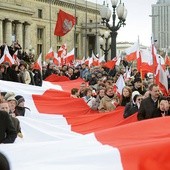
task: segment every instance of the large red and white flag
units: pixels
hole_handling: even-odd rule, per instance
[[[46,53],[45,60],[49,60],[54,58],[54,52],[52,46],[47,54]]]
[[[63,36],[69,32],[75,24],[75,17],[72,15],[65,12],[61,10],[60,10],[58,14],[58,18],[56,24],[55,30],[54,31],[54,35],[59,36]]]
[[[6,44],[5,46],[4,53],[1,59],[0,60],[0,64],[6,62],[7,62],[11,65],[16,63],[15,62],[11,55],[10,56],[9,50]]]
[[[170,117],[156,118],[137,122],[136,114],[133,115],[126,119],[123,118],[124,107],[118,107],[115,111],[102,113],[95,112],[90,109],[83,99],[70,97],[70,92],[73,87],[75,88],[79,87],[83,80],[79,79],[71,81],[63,81],[59,80],[56,82],[43,81],[42,87],[27,85],[4,81],[0,80],[1,88],[2,91],[11,92],[15,92],[16,95],[22,95],[25,99],[25,106],[30,108],[32,111],[27,110],[25,116],[19,116],[23,138],[17,137],[15,144],[5,145],[4,143],[0,148],[0,152],[6,155],[13,170],[33,170],[37,169],[46,170],[48,169],[53,170],[59,169],[66,170],[71,169],[76,170],[107,170],[135,170],[139,169],[146,170],[150,169],[159,170],[161,169],[166,170],[170,169],[169,159],[170,147],[169,128],[170,130]]]

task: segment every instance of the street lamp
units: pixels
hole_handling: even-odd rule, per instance
[[[111,40],[109,31],[104,31],[106,32],[102,35],[101,36],[99,39],[100,47],[101,49],[104,53],[105,57],[105,61],[107,61],[108,60],[107,55],[108,57],[108,53],[111,47]]]
[[[101,17],[103,21],[101,22],[104,23],[105,23],[107,28],[110,30],[111,40],[111,58],[112,60],[115,56],[116,58],[116,38],[118,33],[117,32],[120,28],[122,26],[126,25],[125,22],[127,14],[127,10],[124,5],[124,3],[121,3],[121,0],[120,1],[119,5],[117,7],[118,1],[119,0],[111,0],[113,10],[112,19],[112,24],[109,23],[111,15],[111,10],[107,7],[109,6],[105,6],[105,1],[103,5],[103,6],[100,11]],[[117,11],[117,15],[119,20],[117,24],[116,23],[116,13]]]

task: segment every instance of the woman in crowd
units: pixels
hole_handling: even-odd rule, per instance
[[[27,64],[24,62],[20,64],[19,67],[20,73],[19,74],[19,78],[20,82],[26,84],[30,84],[31,83],[31,79],[30,74],[27,69]]]
[[[11,70],[9,75],[10,77],[10,81],[17,82],[19,82],[19,76],[18,78],[19,69],[17,64],[13,64],[11,67]]]
[[[122,91],[122,94],[120,100],[120,105],[123,106],[124,106],[131,101],[132,93],[132,91],[130,87],[126,86],[125,86]]]
[[[85,95],[86,96],[82,97],[89,107],[92,108],[92,106],[95,101],[95,99],[92,95],[92,89],[90,88],[86,88],[85,91]]]
[[[105,94],[103,98],[101,99],[100,104],[98,108],[99,112],[107,112],[115,110],[118,105],[119,101],[118,97],[117,96],[114,92],[114,90],[112,86],[107,86],[105,90]]]
[[[138,110],[140,106],[141,102],[143,98],[143,97],[138,91],[134,91],[132,94],[132,101],[126,104],[124,112],[123,117],[126,118],[137,112],[138,112]]]
[[[101,99],[105,96],[105,88],[102,88],[98,90],[97,95],[92,106],[93,111],[94,110],[98,110],[98,108],[100,104]]]

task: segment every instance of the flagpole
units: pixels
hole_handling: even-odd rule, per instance
[[[152,33],[151,40],[151,50],[152,58],[153,72],[153,85],[155,82],[155,78],[154,73],[155,75],[155,70],[154,63],[155,65],[154,60],[154,38]]]
[[[52,28],[51,25],[51,18],[52,20],[51,11],[52,9],[51,4],[51,0],[49,0],[49,11],[50,23],[50,49],[51,47],[51,33],[52,35],[51,28]]]
[[[75,14],[75,19],[76,19],[74,27],[74,61],[77,57],[76,54],[77,54],[76,45],[76,30],[77,20],[76,11],[77,13],[76,9],[76,5],[77,1],[75,0],[75,12],[74,10]]]
[[[96,55],[98,51],[97,38],[98,40],[98,31],[97,18],[97,2],[99,1],[96,0]]]
[[[87,39],[87,0],[86,1],[86,13],[85,18],[86,22],[85,27],[85,59],[87,59],[87,41],[86,43]]]

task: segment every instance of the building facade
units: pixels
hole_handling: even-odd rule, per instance
[[[170,50],[170,0],[158,0],[157,3],[152,5],[152,15],[149,16],[152,17],[152,30],[154,37],[155,40],[157,40],[156,44],[157,44],[158,49],[159,49],[163,50],[168,49]]]
[[[79,59],[84,56],[90,56],[92,51],[96,54],[100,49],[100,45],[98,40],[101,33],[106,30],[106,27],[100,24],[101,22],[100,11],[101,5],[100,5],[82,0],[32,0],[0,0],[0,44],[6,43],[9,45],[11,45],[13,41],[18,41],[24,50],[33,47],[37,55],[42,52],[43,56],[49,51],[51,46],[55,52],[58,48],[66,42],[68,51],[70,51],[75,47],[76,51],[76,55]],[[54,35],[54,31],[57,19],[57,16],[60,9],[72,15],[76,16],[77,23],[75,27],[68,33],[64,37],[59,37]]]

